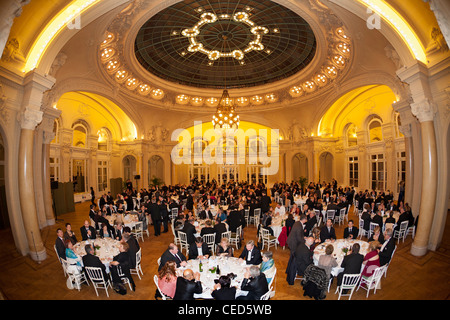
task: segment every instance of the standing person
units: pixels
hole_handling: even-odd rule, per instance
[[[91,197],[91,201],[92,205],[96,206],[95,201],[95,192],[93,188],[94,187],[90,187]]]
[[[154,235],[158,237],[161,233],[161,218],[160,209],[157,203],[156,202],[155,198],[152,198],[152,202],[149,206],[148,211],[151,217],[154,229]]]
[[[289,235],[286,242],[291,252],[291,256],[296,249],[298,245],[305,242],[305,232],[304,232],[307,220],[307,216],[303,214],[300,217],[300,221],[295,222],[293,225]]]

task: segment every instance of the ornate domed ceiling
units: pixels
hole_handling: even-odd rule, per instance
[[[180,2],[163,10],[148,20],[140,29],[135,39],[135,52],[137,60],[149,72],[165,80],[194,87],[215,89],[252,87],[274,82],[296,74],[308,65],[314,57],[316,50],[316,41],[313,31],[306,21],[289,9],[274,2],[265,0],[259,1],[247,1],[231,0],[227,1],[209,0],[193,1],[189,0]]]

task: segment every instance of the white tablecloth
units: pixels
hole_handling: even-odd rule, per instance
[[[231,273],[235,274],[236,278],[232,280],[231,285],[237,287],[236,293],[236,297],[247,294],[249,292],[240,290],[240,287],[247,267],[251,267],[244,261],[241,263],[238,258],[232,257],[220,257],[215,256],[202,260],[203,265],[202,268],[202,272],[199,271],[199,266],[200,260],[196,259],[188,260],[186,267],[181,267],[177,269],[177,275],[182,276],[184,270],[190,269],[194,272],[200,272],[200,279],[204,293],[198,294],[194,294],[194,298],[199,299],[212,299],[211,293],[214,289],[214,279],[219,279],[220,275],[224,275]],[[212,273],[209,269],[219,266],[220,274]]]
[[[105,265],[107,273],[109,273],[109,268],[110,262],[114,259],[112,258],[120,253],[119,249],[120,243],[119,241],[109,238],[98,238],[94,240],[81,241],[75,244],[73,249],[76,254],[80,256],[86,255],[85,246],[88,242],[92,244],[95,251],[95,255],[99,257],[101,261]]]
[[[355,240],[339,239],[333,242],[328,241],[321,244],[316,247],[314,251],[313,260],[315,265],[318,265],[319,259],[321,255],[325,254],[325,249],[328,244],[332,244],[334,248],[333,255],[336,259],[338,266],[331,270],[332,275],[336,276],[345,269],[340,267],[345,255],[345,253],[341,250],[344,248],[350,248],[354,243],[359,243],[360,247],[359,253],[364,256],[367,254],[369,247],[369,243],[365,241],[359,240]]]

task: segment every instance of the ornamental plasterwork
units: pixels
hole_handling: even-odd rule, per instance
[[[99,56],[103,69],[111,80],[120,88],[124,88],[142,98],[148,99],[155,102],[164,100],[168,97],[175,95],[174,103],[178,105],[189,105],[199,107],[204,106],[215,107],[218,101],[218,97],[204,96],[192,96],[187,92],[171,93],[160,87],[156,83],[152,83],[135,75],[127,65],[123,55],[123,40],[121,36],[132,24],[133,16],[145,9],[144,1],[136,1],[120,12],[107,29],[104,39],[99,48]],[[311,0],[315,5],[316,12],[319,20],[327,30],[328,52],[327,58],[322,65],[318,66],[314,75],[291,86],[274,92],[268,92],[251,96],[235,97],[236,106],[255,106],[280,102],[281,98],[285,100],[291,100],[313,94],[335,81],[348,65],[351,55],[351,40],[342,24],[336,15],[318,0]],[[263,46],[263,36],[266,32],[263,26],[255,26],[254,34],[256,38],[249,45],[248,50],[259,50]],[[241,59],[245,56],[245,52],[225,53],[221,55],[230,55],[237,59]],[[220,58],[221,53],[203,52],[209,55],[212,61]],[[192,27],[186,26],[186,35],[195,35],[197,31]],[[203,47],[196,42],[191,44],[190,49],[200,51]],[[245,23],[251,23],[247,16],[235,17]],[[210,13],[208,21],[214,21],[213,17]],[[222,17],[228,19],[234,17]]]

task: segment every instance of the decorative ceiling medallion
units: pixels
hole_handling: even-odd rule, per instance
[[[252,51],[262,51],[265,47],[262,43],[263,34],[264,35],[269,33],[269,29],[265,27],[256,25],[250,18],[248,12],[238,12],[233,15],[225,14],[217,15],[209,12],[205,12],[200,16],[200,20],[191,28],[182,30],[181,34],[188,39],[190,44],[187,50],[192,53],[199,52],[207,55],[208,59],[212,61],[217,60],[220,58],[227,58],[231,57],[237,60],[242,60],[246,54]],[[198,38],[202,26],[208,24],[212,24],[220,20],[227,20],[245,24],[250,28],[250,31],[253,35],[253,40],[249,42],[243,50],[239,49],[230,51],[207,50],[207,44],[204,45]],[[220,35],[225,44],[232,37],[232,33],[224,32]]]

